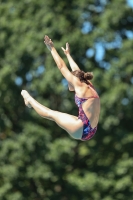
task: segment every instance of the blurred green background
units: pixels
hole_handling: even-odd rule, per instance
[[[69,1],[53,0],[25,0],[21,1],[13,0],[1,0],[0,7],[0,200],[126,200],[133,200],[133,2],[124,0],[73,0]],[[42,118],[32,109],[25,107],[23,100],[20,94],[22,89],[26,89],[36,100],[52,109],[76,115],[79,114],[74,102],[74,94],[68,91],[67,84],[65,80],[59,72],[48,50],[43,43],[43,38],[46,33],[53,41],[60,55],[69,66],[61,47],[65,47],[65,43],[69,42],[71,49],[71,54],[82,70],[89,71],[93,71],[94,75],[93,82],[101,98],[101,111],[100,120],[97,133],[94,138],[87,142],[83,142],[72,139],[65,131],[60,128],[53,122]]]

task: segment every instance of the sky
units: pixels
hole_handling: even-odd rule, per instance
[[[127,4],[131,7],[133,8],[133,0],[127,0]]]

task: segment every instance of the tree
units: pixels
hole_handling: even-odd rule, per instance
[[[133,108],[133,73],[132,68],[133,58],[132,54],[133,44],[133,29],[132,25],[133,19],[133,14],[132,9],[128,6],[124,0],[116,1],[112,0],[104,1],[81,0],[75,1],[52,1],[54,0],[44,1],[40,0],[36,1],[13,1],[2,1],[0,9],[1,17],[1,32],[0,37],[1,41],[0,50],[0,100],[1,104],[0,108],[1,118],[0,124],[1,132],[0,136],[1,140],[0,151],[0,198],[3,200],[55,200],[59,199],[64,200],[76,200],[81,199],[88,200],[123,200],[127,197],[129,200],[133,198],[132,179],[132,172],[133,161],[132,157],[133,127],[132,120],[133,116],[132,112]],[[94,71],[94,82],[101,98],[101,112],[100,121],[97,134],[93,139],[87,142],[81,142],[72,139],[53,122],[45,120],[39,117],[32,109],[30,110],[24,106],[23,100],[20,94],[22,89],[26,89],[41,103],[53,109],[77,115],[78,111],[73,101],[73,94],[67,91],[66,83],[62,76],[59,72],[50,54],[43,43],[44,34],[49,35],[54,42],[56,47],[63,58],[67,62],[60,48],[67,42],[70,42],[71,53],[75,60],[84,71]]]

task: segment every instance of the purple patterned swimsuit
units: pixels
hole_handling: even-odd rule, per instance
[[[82,104],[89,99],[89,98],[79,98],[75,93],[75,102],[76,104],[79,108],[79,114],[78,119],[81,119],[83,123],[83,132],[81,140],[83,140],[83,141],[91,139],[95,134],[97,129],[97,125],[95,128],[92,128],[89,120],[84,112],[82,108]],[[98,98],[100,97],[93,96],[91,97],[90,98]]]

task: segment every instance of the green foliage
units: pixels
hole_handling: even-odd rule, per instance
[[[72,1],[37,0],[39,1],[29,0],[18,1],[14,0],[6,1],[2,0],[0,7],[0,115],[0,199],[5,200],[98,200],[118,200],[133,199],[133,155],[132,151],[133,137],[133,116],[132,112],[133,108],[133,58],[132,54],[133,46],[133,10],[127,5],[125,0],[116,1],[114,0],[101,1],[83,0]],[[65,57],[60,47],[65,46],[66,41],[70,43],[71,53],[75,60],[84,71],[94,71],[94,83],[101,98],[101,111],[100,120],[97,133],[94,138],[87,142],[82,142],[74,140],[64,131],[53,122],[39,117],[34,110],[26,108],[20,94],[22,89],[26,89],[41,103],[53,109],[72,114],[77,115],[78,112],[73,100],[74,100],[73,94],[68,92],[67,88],[63,82],[63,77],[59,72],[49,52],[43,43],[43,38],[45,34],[50,36],[54,42],[57,49],[68,65]]]

